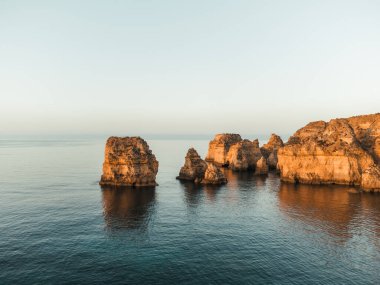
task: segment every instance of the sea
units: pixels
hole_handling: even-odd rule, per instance
[[[219,187],[201,186],[181,182],[175,179],[183,163],[188,147],[194,147],[204,157],[207,152],[209,139],[161,138],[146,139],[159,162],[156,188],[140,189],[99,187],[106,137],[82,138],[13,138],[0,140],[0,284],[236,284],[380,284],[380,194],[362,193],[351,187],[298,185],[282,183],[278,175],[256,176],[248,172],[235,173],[225,169],[228,184]]]

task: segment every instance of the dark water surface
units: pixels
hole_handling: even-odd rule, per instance
[[[101,188],[97,183],[100,177],[104,145],[104,140],[87,139],[83,140],[0,140],[0,284],[376,284],[380,284],[380,195],[351,193],[349,187],[329,186],[297,186],[281,183],[275,174],[266,178],[225,172],[230,182],[224,187],[196,187],[175,180],[187,149],[192,145],[204,155],[207,149],[207,141],[161,140],[148,141],[160,163],[157,189],[140,190]]]

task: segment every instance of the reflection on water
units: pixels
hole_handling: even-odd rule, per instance
[[[228,181],[227,186],[230,189],[238,189],[238,188],[250,185],[251,186],[264,186],[266,181],[268,177],[267,175],[255,175],[253,171],[233,171],[230,169],[224,169],[224,173]],[[272,176],[275,175],[271,173],[268,175]]]
[[[379,232],[380,224],[380,195],[375,195],[368,193],[354,193],[353,188],[348,186],[324,185],[308,185],[281,183],[278,195],[280,210],[288,216],[317,228],[324,232],[339,238],[346,240],[359,230],[363,226],[376,227],[375,232]]]
[[[107,228],[111,230],[115,230],[123,228],[138,229],[144,230],[146,229],[154,211],[155,201],[155,188],[138,189],[119,187],[102,186],[103,213]]]
[[[190,181],[180,181],[181,186],[185,192],[185,198],[187,205],[191,207],[199,205],[201,203],[203,194],[204,194],[204,196],[208,202],[215,202],[216,200],[217,194],[223,185],[206,185],[196,184]]]

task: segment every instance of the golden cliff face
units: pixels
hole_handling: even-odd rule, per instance
[[[180,170],[179,176],[176,178],[180,180],[185,180],[192,181],[196,183],[205,184],[224,184],[228,182],[221,170],[211,162],[207,162],[202,159],[194,148],[190,148],[187,153],[184,166]]]
[[[227,157],[230,147],[236,143],[242,141],[241,135],[237,134],[217,134],[213,140],[209,142],[209,148],[208,153],[206,159],[206,161],[212,162],[216,165],[221,166],[227,166],[228,164]]]
[[[146,141],[139,137],[110,137],[107,141],[105,149],[105,159],[103,165],[103,172],[100,183],[102,185],[131,186],[137,187],[152,186],[156,186],[156,176],[158,169],[158,162],[152,153]]]
[[[259,161],[262,156],[259,146],[258,141],[259,140],[251,141],[245,139],[243,140],[240,135],[236,134],[218,134],[209,144],[208,155],[207,153],[206,161],[211,162],[218,166],[228,167],[236,171],[255,170],[257,162]]]
[[[271,169],[276,169],[277,167],[278,160],[277,153],[279,148],[283,147],[284,144],[280,136],[276,135],[277,134],[272,134],[267,144],[265,144],[260,148],[261,152],[266,159],[267,161],[268,167]]]
[[[380,172],[379,168],[378,143],[380,136],[380,114],[360,116],[345,119],[334,119],[327,123],[322,121],[310,123],[303,128],[297,131],[289,140],[284,147],[279,149],[278,154],[278,164],[281,174],[281,179],[285,181],[315,184],[336,184],[359,185],[366,190],[380,190]]]
[[[259,146],[253,142],[248,140],[243,140],[238,142],[231,146],[227,154],[226,160],[229,166],[233,170],[238,170],[236,171],[251,169],[255,169],[257,163],[262,156]]]

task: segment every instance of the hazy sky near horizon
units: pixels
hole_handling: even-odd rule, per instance
[[[205,134],[221,132],[235,132],[247,134],[292,133],[310,121],[370,113],[380,112],[380,1],[350,0],[288,1],[215,1],[105,1],[34,1],[0,0],[0,135],[19,134],[91,134],[128,135],[151,134]]]

